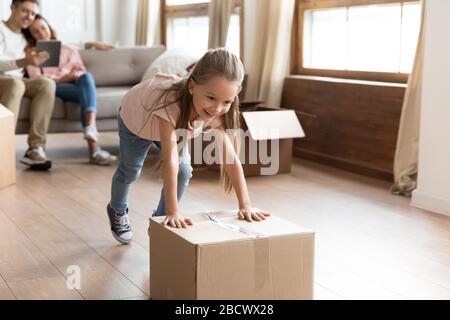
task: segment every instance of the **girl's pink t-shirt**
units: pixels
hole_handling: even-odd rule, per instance
[[[176,99],[169,94],[166,103],[160,97],[163,89],[167,88],[174,82],[180,79],[172,75],[158,74],[154,78],[143,82],[137,85],[127,92],[122,101],[120,115],[123,121],[129,130],[136,135],[141,138],[154,141],[160,141],[159,124],[160,120],[168,121],[175,128],[181,114],[179,103],[171,103]],[[196,121],[188,124],[188,133],[187,138],[190,139],[199,135],[205,127],[216,128],[220,126],[223,122],[223,118],[215,118],[208,122],[200,121]],[[160,107],[170,102],[170,104],[162,108]]]
[[[41,76],[46,76],[56,81],[60,80],[63,77],[72,72],[78,77],[86,73],[86,69],[77,48],[66,44],[61,44],[60,62],[58,67],[46,67],[42,68],[33,66],[27,66],[26,69],[28,74],[31,79]]]

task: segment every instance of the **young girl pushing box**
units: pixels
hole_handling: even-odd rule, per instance
[[[151,145],[155,144],[162,151],[163,169],[163,189],[158,207],[154,213],[155,216],[166,216],[163,224],[178,228],[185,228],[192,223],[191,219],[183,217],[180,212],[178,203],[186,190],[192,174],[190,155],[186,152],[179,154],[177,144],[180,137],[179,132],[184,130],[188,139],[193,138],[198,135],[207,127],[218,130],[216,136],[223,163],[221,179],[227,193],[234,189],[237,196],[239,208],[238,215],[240,219],[250,221],[261,221],[271,214],[252,208],[241,163],[236,152],[238,134],[234,135],[231,140],[225,130],[239,130],[239,105],[238,96],[244,76],[244,69],[242,63],[234,54],[223,48],[210,50],[200,59],[188,77],[180,79],[169,75],[158,74],[155,78],[141,83],[130,90],[123,99],[119,117],[120,155],[119,164],[112,181],[111,200],[107,208],[112,233],[116,240],[124,244],[132,242],[132,233],[130,220],[128,216],[128,195],[133,182],[138,178]]]

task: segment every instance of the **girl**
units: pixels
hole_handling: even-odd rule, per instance
[[[95,83],[92,74],[88,73],[82,61],[77,49],[68,45],[62,44],[61,48],[60,65],[56,68],[40,68],[29,65],[26,69],[29,77],[33,79],[41,76],[45,76],[53,79],[56,83],[56,96],[65,101],[75,102],[80,104],[81,110],[81,120],[84,131],[84,137],[87,141],[89,152],[90,163],[98,165],[109,165],[116,161],[116,157],[103,150],[97,146],[98,136],[98,132],[96,128],[96,92]],[[34,21],[27,30],[23,31],[30,47],[34,47],[37,40],[53,40],[57,39],[55,31],[53,29],[43,17],[37,14]]]
[[[238,96],[244,76],[243,65],[237,57],[224,48],[209,50],[198,62],[189,76],[182,79],[167,75],[157,74],[155,78],[141,83],[130,90],[124,97],[119,115],[120,155],[118,168],[114,175],[112,182],[111,200],[107,208],[113,236],[121,243],[128,244],[133,239],[127,204],[128,194],[132,184],[139,176],[150,146],[154,144],[161,149],[163,164],[162,174],[164,186],[159,204],[153,216],[166,216],[163,224],[182,229],[193,224],[191,220],[182,216],[179,210],[178,203],[186,190],[189,180],[193,176],[189,152],[180,156],[177,147],[177,133],[184,130],[188,138],[193,138],[207,127],[219,130],[218,144],[223,163],[221,179],[227,194],[234,188],[237,196],[239,207],[238,215],[240,219],[261,221],[270,214],[252,208],[241,164],[232,143],[225,130],[239,128]],[[232,159],[231,163],[225,163],[225,159]]]

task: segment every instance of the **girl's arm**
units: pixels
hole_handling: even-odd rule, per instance
[[[223,125],[218,128],[219,134],[218,136],[219,150],[221,150],[222,160],[225,172],[230,179],[238,199],[239,209],[238,215],[241,220],[254,221],[252,220],[260,221],[271,215],[270,214],[251,207],[251,202],[249,196],[243,169],[239,158],[234,149],[233,145],[225,131]]]
[[[177,140],[174,127],[167,121],[161,119],[159,127],[163,160],[163,175],[164,191],[166,214],[164,225],[169,225],[172,227],[181,228],[185,228],[189,225],[193,225],[191,219],[181,217],[179,214],[177,195],[177,180],[179,165],[177,146]]]

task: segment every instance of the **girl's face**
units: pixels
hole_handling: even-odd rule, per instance
[[[237,97],[239,90],[239,86],[238,82],[228,80],[219,76],[215,76],[209,80],[206,84],[202,85],[197,84],[194,80],[191,79],[189,85],[190,92],[193,98],[194,109],[195,113],[193,119],[198,119],[206,122],[221,116],[229,111],[232,103]]]
[[[44,20],[40,19],[36,19],[31,25],[29,29],[31,34],[35,40],[50,40],[51,38],[51,33],[50,29],[48,25]]]

